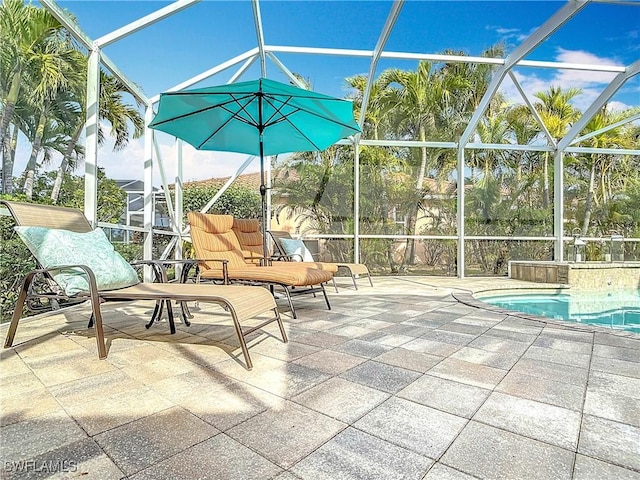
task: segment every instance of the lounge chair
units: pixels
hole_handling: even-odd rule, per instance
[[[222,305],[231,315],[247,368],[251,369],[252,365],[245,339],[247,335],[273,322],[278,324],[284,342],[288,342],[275,300],[267,289],[258,287],[221,285],[217,286],[174,283],[140,283],[134,270],[113,248],[100,228],[93,231],[83,212],[74,209],[44,205],[2,201],[16,221],[18,233],[29,247],[41,267],[25,275],[5,342],[5,349],[12,346],[18,325],[27,299],[35,297],[56,298],[87,298],[91,300],[92,316],[89,326],[94,325],[99,359],[107,358],[100,305],[103,301],[148,300],[170,304],[171,300],[182,302],[191,301],[210,302]],[[50,276],[65,290],[60,293],[38,293],[31,288],[35,279],[42,276]],[[265,314],[271,315],[258,325],[247,328],[242,327],[243,322]],[[172,316],[170,316],[171,331],[175,332]],[[157,269],[160,263],[150,261]]]
[[[318,264],[324,265],[328,268],[337,270],[342,269],[347,270],[353,282],[354,288],[358,290],[356,279],[362,276],[368,277],[371,286],[373,287],[372,279],[368,267],[364,264],[356,263],[334,262],[321,262],[317,260],[301,240],[294,240],[288,231],[272,231],[269,232],[280,255],[291,258],[293,261],[302,262],[308,262],[312,261]]]
[[[238,240],[232,229],[233,219],[231,215],[204,214],[190,211],[187,215],[190,225],[191,239],[197,258],[202,259],[199,263],[200,271],[198,275],[198,280],[212,280],[223,281],[226,277],[231,282],[266,285],[280,287],[284,290],[293,318],[297,318],[291,295],[322,292],[328,309],[332,309],[323,284],[333,279],[333,274],[329,271],[312,268],[302,265],[296,268],[288,266],[257,265],[249,259],[249,264],[245,259]]]
[[[238,240],[246,262],[260,264],[264,261],[263,238],[258,219],[238,219],[234,217],[232,229]],[[335,275],[338,271],[338,266],[335,264],[320,262],[298,262],[296,256],[271,253],[268,258],[269,265],[276,266],[289,266],[298,267],[303,266],[328,271]],[[336,294],[338,291],[337,284],[332,276],[332,281]]]

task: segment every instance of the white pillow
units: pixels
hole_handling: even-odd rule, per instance
[[[314,259],[311,253],[304,244],[302,240],[288,239],[281,239],[280,241],[284,250],[287,255],[292,256],[291,260],[294,261],[314,262]]]

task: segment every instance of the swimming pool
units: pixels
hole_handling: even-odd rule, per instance
[[[640,333],[640,290],[631,290],[607,291],[576,291],[569,293],[524,293],[518,294],[477,296],[478,299],[486,303],[508,309],[563,320],[589,324]]]

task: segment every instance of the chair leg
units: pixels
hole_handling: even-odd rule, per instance
[[[171,304],[171,300],[168,299],[164,301],[166,303],[168,320],[170,328],[170,333],[175,335],[176,331],[175,323],[174,319],[173,308]]]
[[[334,277],[332,277],[332,280],[334,288],[336,293],[339,293],[337,285]]]
[[[163,312],[163,307],[164,301],[156,301],[155,307],[150,320],[149,321],[145,326],[146,329],[149,329],[153,324],[156,320],[160,320]]]
[[[23,280],[23,285],[18,298],[7,334],[4,347],[8,348],[12,346],[18,324],[22,314],[27,296],[28,289],[33,280],[36,272],[31,272],[26,275]]]
[[[98,351],[98,355],[99,359],[103,359],[107,358],[107,354],[103,330],[102,319],[100,307],[100,299],[96,292],[92,288],[91,295],[91,301],[93,316],[95,319],[95,333],[97,344]]]
[[[373,287],[373,285],[371,275],[372,274],[368,273],[368,277],[370,284],[371,287]]]
[[[354,285],[355,290],[358,290],[356,279],[355,275],[354,274],[350,275],[352,276],[352,280]]]
[[[277,320],[278,326],[282,335],[283,343],[288,343],[288,338],[286,334],[282,320],[278,310],[276,306],[273,310]]]
[[[331,310],[331,305],[330,305],[328,297],[326,291],[324,287],[324,284],[320,284],[321,289],[325,299],[328,309],[329,310]]]
[[[253,367],[251,359],[248,350],[242,329],[235,313],[233,309],[229,308],[231,312],[235,330],[240,344],[245,361],[248,370],[251,370]]]
[[[297,319],[297,317],[295,309],[293,305],[290,293],[288,287],[283,287],[285,291],[287,299],[288,300],[293,319]]]
[[[193,315],[191,314],[187,304],[187,302],[180,302],[181,309],[182,315],[182,320],[183,322],[187,327],[191,325],[190,318],[193,318]]]

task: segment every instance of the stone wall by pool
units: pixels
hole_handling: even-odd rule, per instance
[[[567,262],[535,261],[510,261],[509,266],[509,278],[540,283],[550,283],[568,285],[575,288],[591,290],[605,288],[615,289],[620,288],[631,288],[640,289],[640,262],[609,263],[599,262],[571,263]]]

